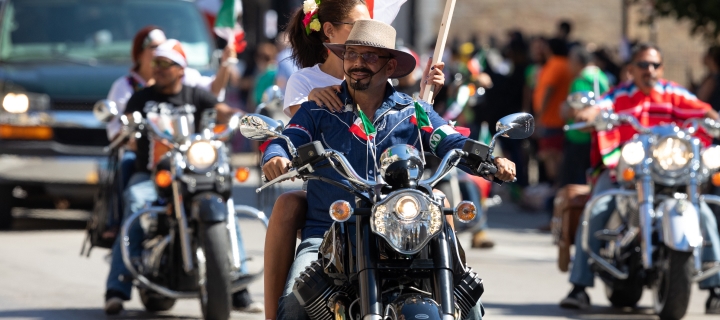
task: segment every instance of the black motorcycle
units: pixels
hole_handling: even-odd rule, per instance
[[[228,149],[224,142],[238,126],[239,115],[234,115],[225,129],[215,131],[214,114],[209,114],[202,119],[202,132],[194,133],[193,107],[168,108],[172,113],[154,114],[154,119],[145,119],[137,112],[130,117],[116,114],[114,103],[104,100],[96,103],[96,117],[103,122],[118,115],[123,125],[121,134],[108,145],[108,150],[114,150],[136,134],[148,135],[167,144],[168,149],[164,151],[152,150],[157,161],[154,165],[151,176],[158,194],[158,200],[126,218],[121,226],[119,236],[124,240],[121,246],[123,261],[132,276],[146,310],[153,312],[170,310],[177,299],[199,298],[204,319],[228,319],[231,311],[231,294],[246,288],[251,282],[260,278],[262,271],[252,274],[241,272],[240,246],[238,239],[238,222],[240,217],[259,220],[266,228],[268,221],[263,212],[245,205],[234,205],[231,195],[233,178]],[[128,233],[137,222],[144,233],[140,240],[141,252],[140,257],[131,257]]]
[[[319,250],[319,257],[296,279],[293,292],[310,317],[315,320],[346,319],[465,319],[484,291],[482,280],[465,263],[464,252],[443,215],[454,215],[462,222],[471,222],[477,213],[475,203],[463,201],[454,209],[443,209],[443,198],[433,192],[433,188],[454,166],[463,165],[476,174],[485,176],[498,172],[491,157],[497,136],[521,139],[528,137],[534,131],[534,120],[531,115],[522,113],[507,116],[497,123],[498,132],[489,146],[469,139],[462,149],[455,149],[447,153],[432,177],[422,180],[424,161],[417,149],[409,145],[395,145],[384,151],[379,158],[381,176],[375,182],[361,178],[341,153],[323,148],[320,142],[314,142],[295,148],[287,137],[282,135],[283,124],[261,115],[245,115],[240,122],[240,130],[246,138],[258,140],[281,138],[287,141],[292,157],[292,169],[257,189],[257,193],[271,185],[292,178],[321,180],[355,195],[357,202],[353,205],[343,200],[335,201],[329,209],[330,217],[335,221],[325,235]],[[347,183],[329,179],[313,174],[315,167],[329,165],[346,179]],[[353,216],[357,219],[354,226],[347,221]]]

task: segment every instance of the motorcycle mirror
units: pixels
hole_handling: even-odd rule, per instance
[[[457,94],[456,101],[460,107],[465,107],[470,97],[470,89],[467,85],[463,85],[458,88]]]
[[[580,91],[572,93],[568,96],[566,100],[569,106],[573,108],[578,110],[586,108],[595,105],[596,101],[595,93],[591,91]]]
[[[284,128],[283,123],[259,114],[247,114],[240,119],[239,127],[242,135],[251,140],[265,140],[280,137]]]
[[[272,85],[266,89],[265,90],[261,99],[261,102],[265,102],[266,103],[272,101],[283,101],[284,97],[284,93],[280,87],[276,85]]]
[[[103,99],[96,102],[93,107],[93,114],[98,121],[105,122],[109,122],[113,118],[119,114],[116,103],[113,100]]]
[[[513,139],[524,139],[530,136],[534,131],[534,117],[528,113],[514,113],[501,118],[496,125],[497,135]]]
[[[277,85],[273,85],[264,90],[261,100],[261,102],[256,109],[256,113],[261,113],[262,109],[268,108],[272,110],[282,109],[282,104],[284,100],[284,94],[281,88]]]

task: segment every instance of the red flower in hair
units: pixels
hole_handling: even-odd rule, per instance
[[[303,21],[304,26],[308,26],[311,21],[313,16],[316,12],[316,10],[306,13],[304,18]]]

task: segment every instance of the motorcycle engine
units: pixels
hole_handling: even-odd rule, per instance
[[[300,304],[306,311],[310,319],[315,320],[333,320],[334,316],[332,312],[331,307],[328,303],[339,293],[347,297],[356,297],[356,293],[355,288],[348,284],[337,285],[326,275],[320,262],[316,260],[309,266],[305,270],[296,280],[293,289],[293,293],[298,300]],[[484,291],[483,281],[471,268],[467,268],[464,274],[459,277],[456,281],[454,292],[456,307],[460,309],[461,313],[460,319],[465,319],[472,309],[477,303]]]
[[[310,319],[315,320],[332,320],[335,318],[332,312],[331,307],[328,303],[333,295],[342,293],[347,297],[356,297],[355,289],[349,285],[336,285],[326,274],[320,261],[317,260],[312,262],[296,280],[293,289],[293,293],[298,300],[300,304],[306,311]]]
[[[470,312],[471,309],[476,305],[484,291],[484,287],[482,279],[470,268],[467,268],[465,273],[456,282],[454,293],[455,300],[461,311],[461,315],[460,319],[465,319]]]

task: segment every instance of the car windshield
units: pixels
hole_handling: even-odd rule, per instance
[[[99,61],[130,63],[130,55],[132,40],[136,32],[147,25],[156,25],[164,30],[168,38],[175,38],[182,42],[190,66],[199,68],[209,65],[212,48],[209,33],[203,17],[192,2],[175,0],[19,0],[8,2],[0,20],[0,62],[18,62],[44,60],[59,60],[82,63],[95,63]]]

